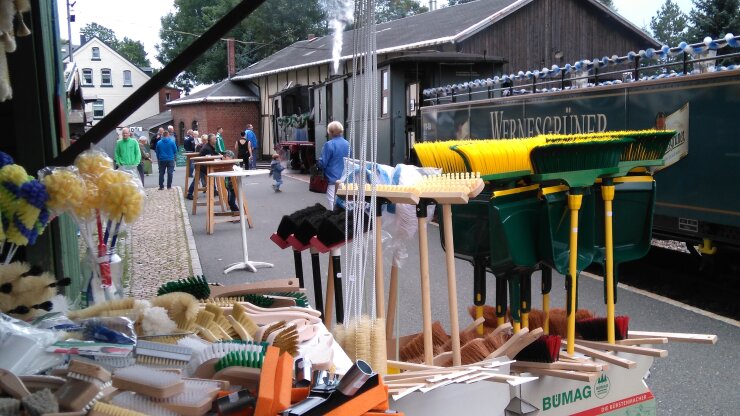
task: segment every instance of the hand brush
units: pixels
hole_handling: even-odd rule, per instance
[[[210,287],[204,275],[198,275],[172,281],[165,283],[159,287],[157,294],[159,296],[174,292],[184,292],[193,295],[196,299],[201,300],[208,299],[210,296]]]

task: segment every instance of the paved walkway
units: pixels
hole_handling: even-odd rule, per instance
[[[128,290],[131,296],[141,299],[146,299],[156,295],[157,289],[162,283],[200,273],[200,266],[195,249],[188,217],[184,212],[180,187],[161,191],[156,188],[146,188],[145,206],[141,218],[133,224],[131,235],[132,258],[131,263],[131,277]],[[191,247],[196,256],[191,258]]]

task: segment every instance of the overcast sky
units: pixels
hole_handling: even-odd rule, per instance
[[[76,20],[72,25],[72,40],[76,45],[79,41],[79,29],[89,23],[95,22],[113,30],[119,39],[125,36],[144,43],[149,58],[154,67],[162,67],[155,57],[156,53],[155,46],[159,41],[159,31],[161,27],[160,17],[173,10],[173,0],[129,0],[125,1],[113,0],[77,0],[73,9]],[[641,28],[649,26],[650,18],[655,15],[665,0],[614,0],[618,12]],[[68,39],[66,0],[58,0],[61,38]],[[674,0],[686,14],[690,11],[692,4],[691,0]],[[437,3],[441,4],[447,0],[442,0]],[[429,0],[422,0],[423,5]],[[71,4],[75,0],[69,0]],[[614,51],[618,53],[623,51]]]

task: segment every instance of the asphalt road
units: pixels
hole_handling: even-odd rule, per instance
[[[657,399],[659,414],[682,415],[736,415],[740,401],[740,327],[724,322],[626,290],[620,290],[617,313],[630,316],[630,329],[715,334],[720,338],[716,345],[670,343],[665,347],[669,352],[668,358],[657,358],[646,381]],[[199,214],[190,217],[203,271],[209,281],[227,284],[295,276],[292,251],[280,249],[268,239],[276,229],[282,216],[318,202],[325,203],[325,196],[309,192],[307,183],[284,177],[283,193],[273,193],[268,176],[247,178],[246,196],[255,227],[248,231],[250,260],[272,262],[276,266],[271,269],[261,269],[256,273],[239,271],[223,275],[225,265],[241,260],[241,239],[239,224],[217,224],[214,235],[205,234],[205,209],[199,207]],[[409,256],[400,273],[399,296],[399,330],[402,335],[420,332],[422,326],[418,256],[418,245],[410,244]],[[439,242],[439,229],[431,224],[429,228],[430,271],[432,283],[433,317],[449,329],[449,313],[447,303],[447,282],[444,254]],[[459,259],[456,263],[458,286],[458,307],[462,327],[471,321],[466,310],[472,303],[472,265]],[[583,276],[579,281],[579,306],[603,315],[602,282]],[[563,276],[553,275],[552,307],[562,307],[564,303]],[[306,285],[310,298],[312,293],[310,256],[306,253],[303,257]],[[537,290],[541,281],[537,272],[532,281],[534,307],[538,309],[542,303]],[[489,274],[487,303],[493,303],[494,279]],[[183,168],[177,168],[175,186],[183,183]],[[322,254],[322,273],[326,274],[327,256]],[[148,176],[149,187],[157,180],[154,176]],[[388,288],[389,263],[384,270]]]

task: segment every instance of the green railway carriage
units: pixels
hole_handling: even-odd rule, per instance
[[[421,140],[468,138],[505,138],[533,136],[542,133],[574,133],[629,129],[666,128],[678,131],[665,156],[666,165],[656,172],[657,194],[653,230],[653,237],[700,243],[701,252],[710,254],[719,249],[740,249],[740,130],[737,126],[740,112],[740,70],[732,70],[586,88],[458,102],[437,103],[441,100],[427,100],[427,105],[421,108]]]

